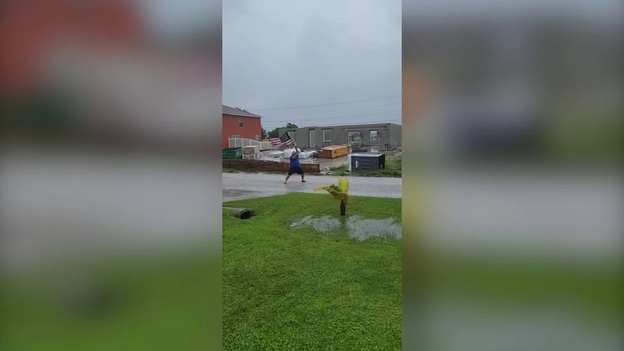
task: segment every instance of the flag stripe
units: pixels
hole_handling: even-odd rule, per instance
[[[282,142],[280,138],[270,138],[270,143],[272,147],[277,148],[285,146],[290,146],[294,144],[295,143],[291,140],[285,141],[287,142]]]

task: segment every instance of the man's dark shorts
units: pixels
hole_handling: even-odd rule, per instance
[[[293,175],[295,173],[302,175],[304,173],[301,167],[300,166],[296,166],[294,167],[290,167],[288,173],[289,176]]]

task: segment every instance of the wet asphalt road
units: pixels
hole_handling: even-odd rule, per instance
[[[314,193],[313,188],[332,184],[336,183],[339,177],[325,176],[310,176],[306,177],[306,183],[302,183],[299,176],[295,175],[289,179],[288,184],[282,184],[286,175],[264,174],[225,173],[222,178],[223,202],[249,198],[262,197],[295,192]],[[357,196],[384,197],[389,198],[402,198],[402,182],[401,178],[380,178],[350,177],[350,194]]]
[[[428,221],[429,225],[427,237],[431,243],[449,248],[484,250],[501,256],[515,252],[524,256],[533,255],[568,258],[595,260],[599,256],[607,260],[619,259],[624,253],[621,237],[623,225],[624,189],[619,172],[599,170],[550,170],[528,167],[508,170],[464,170],[437,174],[431,181],[432,185],[427,195]],[[418,208],[411,208],[408,200],[403,207],[404,218],[410,218],[409,212]],[[412,192],[412,183],[406,179],[405,194]]]
[[[206,163],[204,158],[190,159],[122,153],[107,153],[77,149],[30,147],[7,147],[0,156],[0,230],[0,269],[16,263],[36,261],[44,257],[90,256],[97,252],[120,252],[131,253],[138,249],[148,252],[161,247],[166,249],[186,245],[191,242],[207,240],[206,245],[214,245],[220,252],[221,231],[220,227],[221,209],[217,200],[220,196],[220,184],[212,185],[221,173],[219,168]]]

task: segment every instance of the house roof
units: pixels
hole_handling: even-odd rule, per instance
[[[247,117],[254,117],[261,118],[261,116],[251,113],[250,112],[243,109],[230,107],[225,105],[222,105],[222,113],[224,114],[236,116]]]

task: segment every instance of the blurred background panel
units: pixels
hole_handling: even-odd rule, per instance
[[[595,162],[609,158],[614,163],[618,155],[613,153],[621,145],[622,80],[621,68],[622,48],[620,6],[618,2],[605,0],[598,4],[587,4],[577,1],[557,1],[546,4],[527,2],[514,2],[503,4],[474,0],[447,8],[428,1],[405,2],[404,12],[405,56],[407,66],[419,61],[419,70],[426,70],[433,76],[442,93],[435,98],[436,123],[444,126],[446,151],[456,159],[466,157],[469,161],[500,154],[506,159],[513,155],[548,161]]]
[[[578,350],[594,349],[615,350],[622,347],[620,336],[622,306],[622,222],[623,198],[621,152],[624,146],[622,60],[624,8],[622,2],[607,0],[588,2],[570,0],[501,2],[482,0],[440,2],[419,0],[403,2],[403,117],[406,128],[405,162],[404,215],[406,222],[404,241],[404,347],[409,348],[419,346],[434,350],[555,349]]]
[[[2,1],[0,15],[0,87],[2,122],[0,165],[0,241],[0,315],[2,319],[0,343],[5,350],[61,349],[65,350],[152,349],[212,349],[220,347],[220,324],[221,180],[218,151],[221,129],[221,3],[217,1],[49,0]]]

